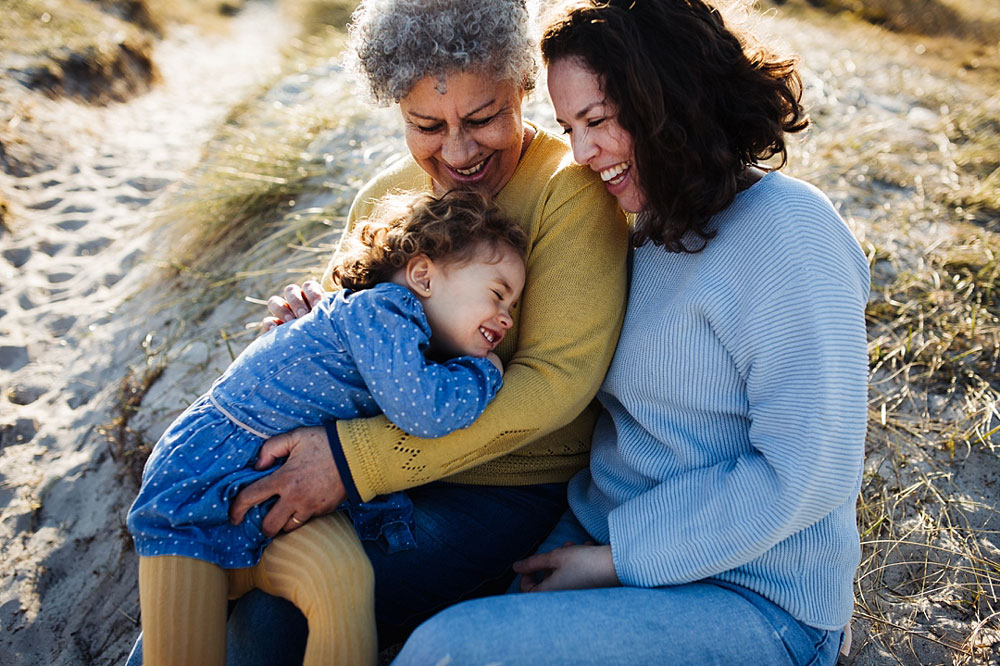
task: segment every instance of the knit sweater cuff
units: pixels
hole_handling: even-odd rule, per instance
[[[324,425],[333,459],[337,467],[341,482],[346,492],[348,500],[356,505],[362,503],[341,445],[340,438],[336,428],[337,421],[331,421],[324,424]]]
[[[371,451],[371,439],[368,430],[370,421],[379,420],[387,422],[383,416],[373,418],[363,418],[337,421],[335,426],[339,440],[339,448],[358,497],[362,502],[367,501],[380,494],[387,494],[395,490],[389,487]]]

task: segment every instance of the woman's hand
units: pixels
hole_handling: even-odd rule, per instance
[[[576,589],[583,589],[621,586],[614,566],[610,545],[575,545],[569,542],[561,547],[547,553],[537,554],[514,563],[513,570],[522,576],[520,586],[521,592],[534,592]],[[535,582],[537,572],[546,572],[545,577],[539,582]]]
[[[289,284],[283,290],[281,295],[275,295],[270,297],[267,302],[268,309],[272,316],[264,318],[261,323],[262,331],[266,332],[283,323],[299,318],[310,312],[323,297],[324,293],[320,284],[313,280],[307,280],[300,286],[296,284]]]
[[[347,496],[333,458],[325,429],[321,426],[300,428],[268,439],[261,449],[255,469],[262,470],[272,466],[282,458],[288,458],[275,472],[245,487],[236,495],[229,509],[230,522],[235,525],[242,522],[247,511],[254,506],[274,496],[280,497],[262,521],[262,532],[271,538],[281,531],[290,531],[300,526],[312,517],[332,512]]]

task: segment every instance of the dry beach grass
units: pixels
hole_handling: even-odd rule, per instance
[[[17,6],[59,17],[85,15],[147,44],[160,82],[69,100],[67,84],[29,91],[23,77],[0,83],[0,336],[0,571],[0,662],[15,664],[120,663],[136,631],[135,559],[121,526],[144,453],[173,416],[207,385],[254,334],[245,327],[263,314],[258,301],[291,280],[317,272],[335,242],[356,187],[403,149],[394,114],[366,109],[329,58],[340,42],[349,1],[250,1],[236,17],[220,17],[216,4],[185,2],[172,17],[136,9],[157,3],[32,0]],[[854,647],[844,664],[1000,664],[1000,294],[1000,53],[995,38],[1000,6],[952,0],[789,0],[769,6],[759,26],[802,55],[813,130],[792,148],[788,171],[816,184],[831,197],[868,254],[874,278],[869,306],[870,420],[866,465],[858,511],[864,553],[857,579]],[[23,72],[27,50],[0,27],[0,66]],[[548,105],[539,93],[529,104],[528,117],[551,127]],[[251,48],[259,50],[255,77],[246,68]],[[135,96],[102,109],[86,105]],[[218,69],[205,70],[208,47]],[[56,62],[41,48],[30,57]]]

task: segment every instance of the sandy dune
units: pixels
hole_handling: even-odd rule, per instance
[[[156,57],[164,81],[150,93],[127,103],[99,108],[26,96],[17,111],[30,116],[42,135],[41,173],[17,179],[0,174],[0,186],[8,195],[18,219],[13,233],[0,238],[4,262],[0,262],[0,382],[7,396],[1,403],[3,431],[0,452],[0,627],[0,664],[114,663],[123,658],[136,630],[135,559],[122,522],[133,491],[121,477],[99,426],[111,422],[124,368],[144,365],[143,339],[161,308],[145,299],[161,295],[154,288],[137,289],[153,277],[161,251],[152,232],[157,200],[200,156],[201,148],[233,104],[273,73],[280,61],[278,49],[293,34],[271,5],[252,4],[225,35],[207,36],[181,30],[157,46]]]

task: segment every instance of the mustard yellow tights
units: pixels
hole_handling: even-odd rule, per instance
[[[300,528],[280,536],[265,548],[261,561],[252,568],[226,570],[209,562],[181,556],[140,557],[139,566],[140,601],[143,631],[143,662],[145,666],[224,666],[227,600],[237,598],[255,587],[293,602],[308,619],[309,633],[303,666],[363,666],[377,663],[372,568],[348,519],[341,512],[312,520]]]

